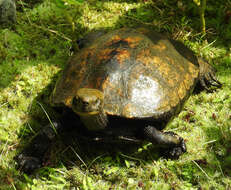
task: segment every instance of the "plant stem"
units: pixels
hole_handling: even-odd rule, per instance
[[[200,10],[200,14],[201,28],[203,34],[207,33],[204,31],[206,31],[205,27],[206,29],[205,22],[205,14],[206,4],[206,0],[201,0],[199,10]]]

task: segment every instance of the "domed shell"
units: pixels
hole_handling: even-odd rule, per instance
[[[127,28],[123,28],[108,33],[96,39],[89,45],[78,52],[70,59],[51,96],[51,100],[52,104],[57,105],[63,104],[71,108],[72,99],[76,92],[80,88],[94,88],[102,91],[104,95],[104,111],[108,114],[127,118],[160,119],[166,117],[170,117],[179,112],[183,104],[192,91],[198,79],[199,69],[197,59],[190,50],[180,43],[169,39],[160,34],[144,28],[133,29]]]

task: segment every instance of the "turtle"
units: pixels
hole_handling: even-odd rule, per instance
[[[108,32],[104,31],[89,33],[86,37],[79,41],[80,50],[71,57],[57,82],[53,91],[50,96],[50,102],[52,106],[70,109],[80,120],[92,140],[106,142],[117,142],[138,143],[146,141],[151,142],[154,146],[158,146],[166,152],[169,157],[177,158],[186,151],[186,146],[183,138],[172,132],[163,130],[170,121],[179,114],[182,109],[185,102],[192,93],[195,88],[199,86],[209,91],[212,89],[221,87],[221,83],[216,78],[215,73],[215,69],[207,63],[201,58],[196,57],[193,51],[188,48],[182,43],[145,27],[138,28],[122,28]],[[31,171],[41,166],[41,158],[50,143],[56,135],[50,124],[49,126],[42,130],[31,144],[37,155],[22,153],[18,156],[18,164],[26,171]],[[54,122],[53,125],[59,132],[60,128],[65,129],[65,123]]]

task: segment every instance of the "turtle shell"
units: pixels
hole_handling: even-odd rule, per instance
[[[197,60],[192,51],[179,42],[170,39],[160,34],[145,28],[129,29],[131,28],[123,28],[105,34],[95,40],[89,45],[72,56],[58,81],[54,90],[51,96],[51,101],[53,105],[58,105],[63,104],[71,108],[72,99],[76,92],[80,88],[94,88],[102,91],[104,95],[104,110],[107,114],[126,118],[143,119],[153,119],[158,120],[163,119],[168,120],[181,110],[183,104],[192,91],[198,79],[199,73],[199,65]]]

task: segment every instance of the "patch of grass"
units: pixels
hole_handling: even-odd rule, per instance
[[[30,2],[18,1],[18,22],[14,30],[0,29],[0,164],[0,189],[105,189],[230,189],[231,155],[230,151],[231,145],[231,92],[231,59],[229,38],[230,34],[230,20],[228,25],[224,20],[226,15],[225,11],[230,7],[230,3],[219,0],[215,2],[208,2],[207,6],[206,19],[208,31],[206,37],[199,33],[199,17],[192,2],[182,1],[183,6],[176,6],[178,1],[125,1],[121,0],[101,1],[86,1],[78,6],[71,5],[61,9],[51,0]],[[76,41],[89,31],[94,29],[105,28],[109,30],[126,26],[132,27],[144,25],[181,41],[214,66],[217,70],[218,79],[223,83],[223,88],[213,93],[201,92],[190,97],[180,115],[169,124],[166,130],[173,130],[186,140],[188,152],[181,156],[179,160],[167,160],[159,157],[155,151],[147,145],[139,147],[133,151],[116,151],[112,153],[103,148],[97,152],[92,151],[92,147],[84,149],[77,143],[72,144],[72,148],[66,146],[60,141],[56,141],[47,160],[47,166],[41,169],[31,176],[24,175],[17,170],[13,158],[24,145],[28,143],[31,136],[48,121],[45,114],[37,102],[41,103],[52,117],[54,113],[47,103],[47,99],[53,87],[59,71],[64,68],[69,56],[73,53],[71,49],[76,49]],[[214,17],[215,12],[218,16]]]

